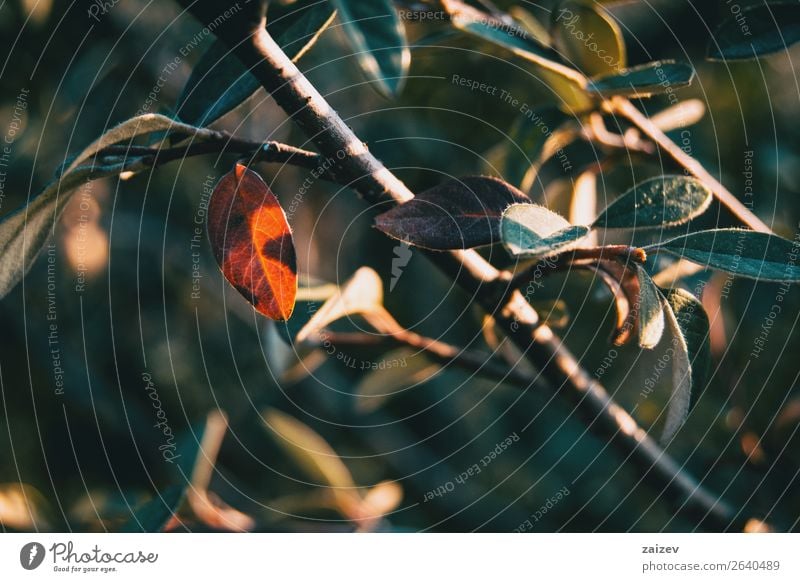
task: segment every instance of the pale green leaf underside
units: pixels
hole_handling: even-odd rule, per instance
[[[561,216],[542,206],[531,204],[513,204],[504,212],[501,223],[501,236],[506,247],[512,255],[522,258],[533,258],[542,257],[574,248],[589,232],[589,227],[578,225],[572,225]]]

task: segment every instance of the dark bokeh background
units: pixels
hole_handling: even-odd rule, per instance
[[[276,516],[270,503],[288,495],[312,495],[315,487],[266,430],[260,415],[268,406],[284,410],[319,432],[343,458],[360,486],[397,478],[404,491],[403,503],[382,527],[412,530],[514,530],[566,486],[569,493],[532,526],[535,531],[693,530],[697,523],[682,517],[611,447],[590,435],[567,406],[532,387],[526,392],[450,369],[390,399],[374,412],[361,412],[352,393],[366,374],[332,359],[298,382],[275,382],[284,369],[296,363],[292,352],[221,278],[206,242],[201,246],[201,299],[192,299],[192,229],[204,181],[221,177],[236,158],[207,156],[175,163],[127,181],[103,179],[76,195],[54,237],[55,320],[48,319],[48,254],[42,256],[24,282],[0,303],[2,407],[0,418],[0,483],[24,482],[40,492],[41,528],[110,529],[135,505],[168,485],[184,481],[187,468],[164,462],[158,447],[162,441],[142,375],[150,372],[173,432],[184,442],[192,442],[208,411],[218,406],[228,414],[231,428],[222,449],[212,490],[267,529],[346,528],[335,512],[314,509],[307,514],[322,522]],[[122,0],[97,22],[87,17],[88,2],[44,1],[28,15],[29,1],[13,0],[0,7],[0,131],[8,135],[19,94],[27,92],[23,126],[14,137],[0,213],[11,212],[46,183],[66,157],[142,107],[159,74],[200,27],[172,3]],[[767,517],[783,528],[795,527],[800,514],[797,475],[800,470],[800,403],[797,322],[800,290],[787,292],[760,358],[749,356],[780,286],[737,279],[720,301],[726,341],[717,343],[713,377],[669,451],[708,487],[749,516]],[[492,172],[483,156],[501,151],[520,112],[491,97],[451,84],[454,73],[502,87],[534,107],[553,100],[533,67],[474,41],[456,38],[413,50],[411,76],[399,100],[387,101],[366,85],[336,27],[300,62],[303,69],[381,159],[417,191],[453,176]],[[619,10],[632,63],[668,57],[691,61],[699,76],[679,97],[703,99],[708,109],[702,122],[672,135],[735,193],[744,193],[747,152],[753,151],[754,211],[780,234],[793,239],[800,220],[800,146],[796,124],[799,112],[796,48],[762,60],[728,65],[703,61],[710,31],[729,8],[724,2],[668,1],[624,4]],[[362,265],[374,267],[385,280],[387,306],[401,323],[422,334],[481,349],[481,317],[424,257],[414,253],[393,291],[388,289],[395,244],[371,227],[372,212],[351,192],[317,181],[292,217],[301,273],[340,283]],[[648,398],[641,397],[642,383],[661,355],[624,347],[606,370],[613,316],[609,295],[583,274],[551,277],[535,300],[563,299],[571,316],[559,333],[589,371],[599,370],[604,383],[644,426],[659,431],[658,418],[670,390],[666,381]],[[278,139],[309,147],[262,92],[218,125],[253,140]],[[601,204],[637,181],[662,170],[656,163],[621,163],[599,180]],[[481,472],[447,494],[425,502],[426,493],[456,478],[512,433],[521,438]],[[151,110],[168,113],[192,67],[212,40],[209,36],[168,78]],[[532,194],[558,208],[566,208],[571,180],[552,165]],[[307,175],[300,170],[258,166],[287,207]],[[64,377],[63,395],[56,391],[48,332],[55,322]],[[80,245],[88,271],[85,291],[75,292]],[[703,226],[734,224],[715,204]],[[342,349],[357,360],[382,361],[378,351]],[[411,39],[421,38],[438,24],[407,24]],[[669,104],[663,97],[643,104],[652,113]],[[711,275],[705,272],[687,282],[691,288]],[[300,303],[296,318],[307,316],[310,306]],[[492,250],[493,261],[506,262],[501,249]]]

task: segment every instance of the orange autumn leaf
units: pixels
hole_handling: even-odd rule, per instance
[[[214,189],[209,205],[207,224],[209,239],[216,259],[226,279],[261,313],[275,320],[285,320],[290,317],[294,307],[297,290],[296,256],[290,228],[285,214],[276,197],[258,174],[237,163],[234,169],[223,177]]]

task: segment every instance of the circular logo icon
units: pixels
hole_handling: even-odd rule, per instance
[[[27,570],[32,570],[41,565],[45,557],[45,549],[43,545],[37,542],[30,542],[23,546],[20,552],[20,562],[23,568]]]

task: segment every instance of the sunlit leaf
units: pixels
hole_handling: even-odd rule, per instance
[[[2,217],[0,223],[0,298],[4,297],[26,274],[44,246],[76,188],[89,181],[126,172],[139,172],[147,167],[139,157],[124,157],[116,162],[108,164],[96,164],[90,161],[98,152],[111,145],[128,141],[140,135],[168,130],[189,134],[198,133],[199,129],[175,121],[162,115],[146,114],[126,121],[111,129],[66,163],[66,169],[57,171],[57,177],[26,205]]]
[[[598,194],[597,187],[598,177],[594,169],[590,169],[580,174],[574,182],[568,217],[571,224],[591,224],[597,215]],[[598,232],[591,232],[585,240],[586,246],[597,246],[598,236]]]
[[[513,203],[526,202],[529,198],[511,185],[493,177],[468,177],[449,181],[422,192],[411,200],[376,217],[376,228],[392,237],[420,247],[438,250],[445,250],[471,248],[499,242],[499,226],[502,212]]]
[[[689,292],[680,288],[661,290],[667,302],[667,310],[671,309],[686,347],[689,360],[691,384],[690,408],[705,386],[711,362],[710,339],[710,324],[708,316],[701,302]]]
[[[796,2],[764,2],[759,4],[742,8],[739,12],[728,15],[714,32],[708,48],[708,58],[712,60],[738,60],[751,59],[785,50],[800,39],[800,5]]]
[[[487,156],[491,166],[491,171],[500,173],[505,181],[520,188],[527,172],[530,167],[539,163],[539,158],[549,137],[557,132],[559,128],[568,118],[558,107],[554,106],[533,109],[526,115],[517,117],[508,133],[508,138],[494,147]]]
[[[442,367],[439,363],[433,362],[422,354],[409,348],[401,348],[383,355],[380,361],[376,363],[377,369],[371,371],[363,377],[354,390],[356,401],[356,408],[361,412],[372,412],[382,406],[388,399],[412,387],[426,382],[440,372]]]
[[[605,284],[614,299],[616,316],[615,326],[611,340],[614,345],[621,346],[626,344],[632,336],[634,325],[632,305],[636,303],[630,299],[628,286],[631,279],[627,274],[625,267],[619,263],[608,263],[587,267],[600,277],[601,282]],[[638,294],[638,277],[635,284]]]
[[[308,474],[322,484],[337,488],[354,488],[355,484],[351,474],[340,458],[325,440],[309,427],[292,417],[275,409],[270,409],[264,413],[264,419],[267,426],[273,432],[277,442],[282,447],[305,469]]]
[[[317,485],[329,487],[339,509],[344,515],[355,515],[361,504],[361,497],[349,470],[329,444],[318,434],[305,424],[286,414],[275,409],[268,409],[263,416],[265,424],[277,442],[311,478],[315,480]]]
[[[296,257],[290,228],[284,212],[275,196],[258,174],[237,163],[234,169],[223,177],[214,189],[209,205],[207,226],[213,253],[225,277],[260,313],[278,321],[288,319],[293,311],[297,289]]]
[[[209,125],[244,102],[261,87],[260,82],[241,62],[224,42],[218,40],[212,44],[194,67],[175,105],[178,116],[186,122],[201,126]],[[327,2],[316,0],[299,0],[287,6],[270,2],[267,21],[267,30],[290,58],[296,62],[308,51],[334,19],[335,11]]]
[[[644,248],[663,250],[682,258],[687,259],[706,267],[720,270],[744,277],[762,280],[795,283],[800,282],[800,267],[797,263],[800,247],[797,243],[771,234],[739,229],[719,229],[696,232],[652,245]]]
[[[228,428],[227,416],[219,410],[213,410],[208,414],[202,437],[191,476],[191,486],[187,492],[187,502],[193,513],[201,522],[215,529],[230,531],[250,531],[255,525],[254,520],[248,515],[235,509],[216,496],[209,488],[221,446]]]
[[[671,332],[672,340],[669,354],[672,360],[673,383],[662,440],[669,441],[685,421],[692,405],[692,394],[701,391],[704,385],[710,360],[710,352],[708,342],[709,322],[701,303],[693,295],[679,288],[663,290],[666,320]]]
[[[552,28],[556,40],[563,51],[568,61],[589,76],[608,74],[618,72],[626,68],[627,64],[626,50],[619,24],[600,6],[592,0],[569,0],[559,4],[552,14]]]
[[[638,184],[611,203],[594,222],[595,227],[610,228],[623,228],[638,229],[675,226],[693,219],[707,210],[713,198],[712,192],[701,182],[694,178],[683,176],[661,176]]]
[[[373,517],[377,517],[385,515],[398,507],[402,501],[403,495],[403,488],[395,481],[382,481],[367,491],[363,500],[364,512]]]
[[[458,0],[443,0],[442,4],[450,15],[452,25],[464,32],[506,49],[520,57],[570,80],[583,88],[588,80],[581,73],[565,64],[557,52],[541,44],[526,32],[494,18]]]
[[[691,363],[686,343],[683,338],[681,329],[672,310],[664,299],[666,305],[664,310],[666,323],[670,331],[671,341],[667,349],[672,371],[672,389],[668,403],[665,423],[661,439],[665,443],[671,440],[684,423],[689,413],[692,387],[691,370]]]
[[[46,516],[51,512],[44,496],[33,486],[23,483],[0,483],[0,526],[20,531],[47,531],[52,528]]]
[[[371,0],[367,2],[360,0],[330,0],[337,10],[345,32],[354,49],[361,68],[369,79],[373,79],[382,93],[388,96],[396,95],[400,91],[410,64],[410,53],[403,24],[391,0]]]
[[[373,312],[382,307],[383,301],[383,284],[378,274],[372,268],[362,267],[335,293],[317,310],[308,322],[297,334],[295,339],[299,343],[307,340],[338,319],[352,315]]]
[[[664,310],[661,296],[655,284],[645,270],[637,264],[636,269],[639,286],[639,294],[637,312],[638,316],[639,346],[646,349],[653,349],[659,342],[664,332]]]
[[[542,206],[531,204],[515,204],[507,209],[502,216],[501,230],[503,242],[512,255],[524,258],[536,258],[568,250],[576,245],[584,237],[589,233],[589,227],[578,225],[571,225],[561,216]]]
[[[152,499],[134,510],[129,520],[121,526],[120,533],[154,533],[163,532],[166,525],[172,520],[183,500],[185,491],[184,487],[175,485],[168,488]]]
[[[631,68],[617,74],[592,78],[587,87],[587,91],[607,97],[616,95],[631,96],[645,96],[664,93],[669,89],[678,89],[689,85],[694,77],[694,70],[689,64],[667,61],[659,61]]]

